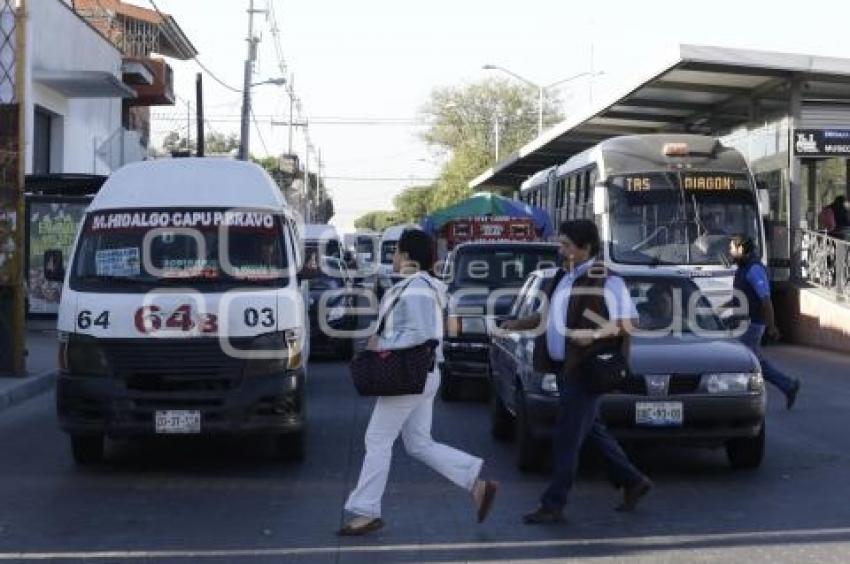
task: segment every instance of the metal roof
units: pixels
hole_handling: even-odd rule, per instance
[[[802,81],[802,98],[804,103],[850,103],[850,59],[680,44],[675,55],[639,82],[555,126],[496,164],[468,183],[472,189],[504,187],[517,188],[524,180],[540,170],[563,162],[571,156],[611,137],[641,133],[684,132],[719,135],[741,126],[788,112],[792,81]]]

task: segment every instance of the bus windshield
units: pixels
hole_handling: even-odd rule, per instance
[[[727,254],[730,237],[735,234],[744,234],[752,237],[756,244],[756,250],[760,253],[759,216],[754,190],[746,174],[688,170],[690,171],[616,175],[608,180],[611,239],[610,252],[612,261],[625,264],[727,265],[729,261]]]
[[[289,276],[285,237],[280,217],[270,212],[232,211],[217,209],[148,210],[113,210],[91,213],[85,221],[70,278],[71,287],[87,290],[144,290],[171,283],[192,287],[197,286],[282,286]]]

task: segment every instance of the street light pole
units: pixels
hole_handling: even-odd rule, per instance
[[[484,64],[481,69],[488,70],[499,70],[527,84],[538,91],[538,136],[542,135],[543,125],[544,97],[545,90],[557,85],[585,76],[597,76],[605,72],[582,72],[564,79],[542,86],[516,73],[498,65]]]
[[[288,153],[289,155],[293,154],[293,123],[294,119],[293,114],[295,93],[294,88],[294,73],[290,73],[289,103],[289,115],[288,138]]]

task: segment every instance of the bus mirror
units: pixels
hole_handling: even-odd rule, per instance
[[[770,216],[770,196],[769,192],[766,187],[761,187],[761,185],[757,191],[760,211],[762,216]]]
[[[606,185],[600,183],[594,186],[593,201],[593,207],[594,215],[599,215],[604,213],[605,211]]]

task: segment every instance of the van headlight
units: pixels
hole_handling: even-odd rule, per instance
[[[759,371],[754,373],[711,373],[702,375],[700,385],[700,390],[707,393],[712,394],[743,393],[750,391],[761,391],[764,386],[762,375]]]
[[[544,374],[541,380],[541,390],[545,393],[554,394],[558,393],[558,387],[556,374],[548,373]]]
[[[250,351],[255,351],[259,353],[257,358],[247,358],[244,373],[246,377],[255,376],[263,376],[275,374],[281,374],[288,370],[293,370],[299,368],[302,362],[300,331],[295,328],[280,332],[266,333],[255,338],[251,344]]]
[[[59,367],[62,372],[82,376],[89,376],[104,377],[109,375],[109,364],[104,350],[97,339],[90,336],[73,333],[64,333],[59,340]]]

